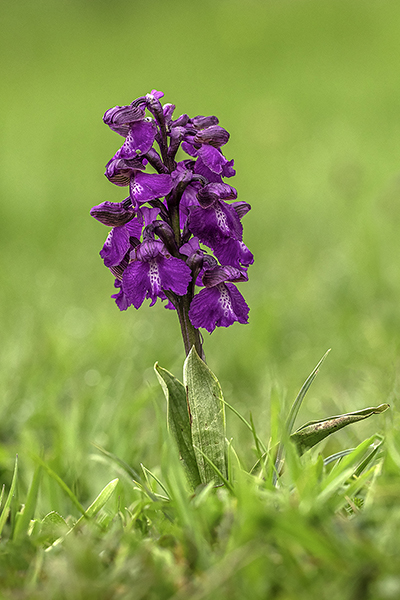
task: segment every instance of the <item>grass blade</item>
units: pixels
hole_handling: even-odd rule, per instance
[[[325,466],[342,458],[350,454],[356,448],[349,448],[351,449],[346,449],[333,454],[328,457],[324,459],[324,466]]]
[[[2,512],[0,516],[0,537],[2,532],[2,531],[6,522],[10,511],[10,507],[13,496],[15,492],[17,480],[18,470],[18,454],[16,456],[13,475],[9,492]]]
[[[141,463],[141,466],[144,471],[152,477],[165,493],[168,499],[170,499],[170,495],[168,491],[161,481],[157,478],[157,476],[148,469]]]
[[[292,430],[297,416],[305,396],[312,383],[316,377],[323,362],[330,351],[330,349],[328,349],[304,383],[299,392],[291,408],[285,424],[285,428],[284,437],[290,436]],[[279,471],[283,456],[283,445],[281,442],[278,447],[273,475],[273,485],[276,485],[279,475]]]
[[[15,538],[21,535],[27,535],[30,523],[30,522],[33,517],[36,507],[42,472],[42,466],[38,465],[35,470],[23,512],[18,515],[13,536]]]
[[[254,435],[256,435],[258,443],[262,449],[263,453],[267,453],[267,449],[265,445],[256,433],[251,424],[231,405],[224,399],[223,398],[223,403],[242,421],[253,434]]]
[[[79,511],[85,517],[85,510],[75,495],[72,491],[67,485],[59,476],[59,475],[52,470],[39,456],[33,456],[34,460],[40,464],[51,478],[53,478],[70,499],[74,505]]]
[[[320,367],[330,351],[330,349],[328,349],[304,383],[297,396],[292,406],[287,419],[285,427],[288,434],[291,434],[295,421],[302,403],[307,392],[317,375]]]
[[[232,486],[225,476],[224,476],[218,468],[204,452],[199,448],[195,446],[194,445],[195,450],[201,454],[212,469],[223,482],[227,488],[228,489],[234,494],[234,490]]]
[[[120,479],[116,478],[107,484],[102,490],[90,506],[86,509],[85,514],[80,517],[75,523],[74,528],[82,521],[84,517],[91,519],[102,509],[113,493]]]

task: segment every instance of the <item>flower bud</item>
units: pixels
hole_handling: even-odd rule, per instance
[[[163,105],[163,113],[165,120],[165,122],[169,125],[171,122],[173,113],[176,107],[174,104],[168,103]]]
[[[229,139],[230,135],[225,129],[218,125],[214,125],[209,127],[198,132],[195,136],[193,140],[193,144],[208,144],[215,147],[219,147],[227,143]]]
[[[199,130],[202,129],[207,128],[214,125],[218,125],[219,121],[219,119],[215,116],[204,116],[198,115],[190,120],[192,124],[195,128]]]
[[[105,175],[109,181],[119,186],[124,186],[129,185],[132,174],[137,170],[144,170],[142,158],[136,157],[132,159],[127,159],[113,158],[107,163],[106,168]]]
[[[239,282],[248,280],[247,273],[242,269],[238,269],[234,267],[230,266],[217,266],[207,270],[206,270],[203,276],[203,284],[207,287],[212,287],[226,281]]]
[[[187,114],[183,114],[170,124],[172,128],[180,126],[186,126],[190,120],[188,115]]]
[[[134,217],[135,211],[132,205],[130,198],[128,198],[122,202],[117,203],[106,201],[92,208],[90,212],[91,215],[100,222],[107,226],[115,227],[124,225]]]
[[[239,202],[235,202],[231,203],[231,207],[234,208],[240,219],[242,219],[245,214],[251,210],[251,205],[244,201],[237,201]]]
[[[163,221],[154,221],[151,227],[156,235],[163,241],[166,248],[172,255],[176,255],[178,250],[175,239],[174,233],[172,229],[168,224]]]
[[[127,136],[131,123],[143,120],[145,116],[145,112],[142,108],[135,106],[130,105],[126,106],[117,106],[106,111],[103,117],[103,121],[114,131],[125,137]]]
[[[164,165],[162,161],[160,156],[157,151],[153,148],[151,148],[147,153],[143,155],[149,162],[154,169],[159,173],[169,174],[168,168]]]
[[[234,199],[238,196],[235,188],[227,184],[221,183],[211,183],[205,186],[197,193],[197,198],[202,208],[206,208],[212,205],[215,201],[220,200],[227,200]]]

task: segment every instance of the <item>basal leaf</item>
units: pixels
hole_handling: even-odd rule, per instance
[[[216,377],[198,355],[193,346],[184,363],[184,381],[190,413],[192,438],[196,459],[202,484],[214,480],[217,485],[223,484],[223,480],[216,475],[216,468],[226,480],[227,474],[225,452],[225,417],[222,390]]]
[[[167,417],[168,427],[177,445],[180,456],[190,485],[194,490],[201,482],[201,481],[192,440],[192,433],[189,415],[188,405],[185,388],[182,383],[178,380],[169,372],[161,367],[156,363],[154,368],[163,391],[167,402]]]

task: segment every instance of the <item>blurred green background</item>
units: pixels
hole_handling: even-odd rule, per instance
[[[164,402],[152,369],[155,360],[180,377],[184,354],[176,315],[159,305],[120,313],[112,299],[113,279],[98,255],[107,230],[88,215],[91,207],[105,200],[122,201],[126,191],[109,183],[103,175],[104,166],[122,141],[101,122],[105,109],[125,104],[155,88],[165,92],[165,102],[176,103],[176,114],[215,114],[232,136],[224,154],[235,159],[236,177],[230,181],[253,209],[244,219],[244,239],[255,255],[249,282],[239,287],[251,308],[249,325],[217,329],[211,337],[205,332],[207,362],[219,378],[227,399],[246,416],[252,410],[260,435],[268,436],[270,395],[289,403],[326,349],[333,349],[308,397],[301,421],[389,401],[395,410],[398,387],[398,341],[400,330],[399,226],[400,222],[400,4],[395,0],[363,1],[351,0],[222,0],[153,2],[86,0],[3,1],[1,29],[1,211],[0,480],[8,482],[15,451],[29,472],[29,452],[44,451],[46,459],[85,500],[109,473],[91,459],[94,441],[131,463],[157,464]],[[379,420],[341,433],[331,448],[352,445],[364,433],[382,427],[383,417]],[[228,416],[228,431],[243,454],[251,456],[251,440],[239,422]],[[42,499],[43,509],[57,509],[59,494],[55,486]]]

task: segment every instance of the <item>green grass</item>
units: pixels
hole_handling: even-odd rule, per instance
[[[0,594],[7,598],[266,598],[390,599],[399,597],[398,511],[400,454],[398,411],[400,315],[400,282],[398,261],[400,132],[400,8],[395,0],[378,2],[298,0],[187,2],[97,2],[45,0],[34,2],[4,2],[0,37],[1,63],[0,294],[0,482],[5,484],[3,506],[10,490],[16,453],[19,457],[16,489],[0,543]],[[299,423],[389,402],[391,411],[341,431],[299,459],[292,452],[279,490],[245,474],[257,460],[252,433],[228,410],[226,431],[245,470],[231,453],[235,496],[224,489],[207,489],[190,501],[165,432],[165,403],[152,368],[156,361],[181,379],[184,355],[176,316],[158,306],[120,313],[111,299],[113,279],[98,257],[106,232],[89,214],[91,206],[105,200],[122,200],[121,190],[108,183],[101,172],[120,141],[100,120],[106,108],[128,102],[154,88],[164,90],[166,102],[176,102],[178,114],[216,114],[232,135],[225,153],[235,160],[238,195],[254,207],[244,220],[245,240],[257,258],[241,290],[251,308],[249,325],[219,330],[204,338],[207,361],[221,383],[226,400],[249,421],[265,444],[278,441],[280,428],[304,379],[327,349],[332,349],[301,410]],[[346,448],[354,448],[378,431],[385,436],[383,455],[374,457],[374,470],[350,498],[351,477],[324,489],[337,467],[321,467],[320,451],[324,457]],[[108,483],[118,478],[117,488],[97,514],[83,521],[53,549],[45,552],[50,540],[66,535],[63,522],[46,516],[56,510],[70,527],[81,517],[76,502],[87,510]],[[149,499],[121,465],[129,465],[143,480],[142,462],[165,486],[172,500]],[[151,493],[166,495],[149,474]],[[99,451],[94,443],[120,459],[119,463]],[[27,514],[37,522],[27,536]],[[73,496],[63,489],[52,474],[56,473]],[[37,472],[38,456],[47,465]],[[16,517],[24,503],[26,517]]]

